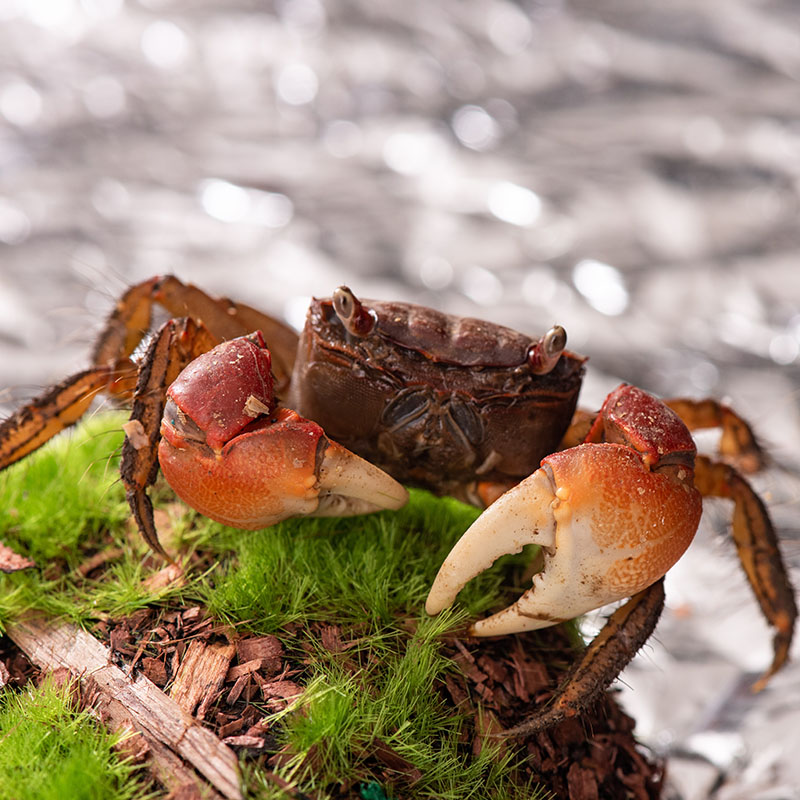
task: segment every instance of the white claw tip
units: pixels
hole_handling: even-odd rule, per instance
[[[551,548],[555,539],[555,525],[552,508],[554,498],[552,485],[545,471],[541,469],[504,494],[485,511],[463,535],[453,548],[440,569],[428,595],[426,611],[434,616],[450,605],[467,582],[488,568],[502,555],[520,552],[525,545],[534,544]]]

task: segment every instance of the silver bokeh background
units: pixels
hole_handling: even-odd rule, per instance
[[[300,325],[309,295],[324,295],[344,281],[362,296],[406,299],[540,333],[556,320],[568,329],[571,347],[591,357],[584,402],[592,407],[622,378],[661,394],[715,395],[728,399],[752,421],[776,462],[756,483],[771,503],[796,578],[800,565],[799,398],[800,386],[800,6],[787,0],[544,2],[383,0],[248,2],[244,0],[0,0],[0,390],[4,411],[86,363],[90,342],[124,285],[165,272],[256,305]],[[725,507],[713,505],[694,546],[668,579],[669,606],[655,639],[625,674],[624,697],[647,743],[670,756],[674,797],[778,800],[800,797],[800,668],[790,667],[757,699],[746,688],[769,659],[769,639],[724,536]]]

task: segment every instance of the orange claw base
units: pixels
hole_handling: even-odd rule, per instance
[[[641,591],[666,573],[689,546],[697,529],[702,511],[702,497],[689,481],[680,481],[672,475],[649,470],[642,455],[624,445],[608,443],[588,444],[546,457],[543,461],[551,470],[558,489],[556,495],[560,502],[553,511],[558,524],[570,522],[560,518],[565,514],[576,520],[585,516],[591,518],[591,534],[595,544],[605,553],[619,552],[619,556],[601,579],[609,591],[626,597]]]
[[[256,529],[270,525],[291,516],[313,512],[318,505],[317,452],[323,431],[317,424],[304,419],[290,409],[279,409],[268,425],[245,431],[224,445],[218,453],[208,447],[184,440],[182,444],[170,442],[167,437],[162,438],[159,448],[159,459],[162,471],[168,482],[182,500],[205,516],[227,525],[245,529]]]

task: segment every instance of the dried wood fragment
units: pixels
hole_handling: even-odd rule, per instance
[[[273,772],[266,772],[262,774],[265,779],[282,789],[286,793],[287,797],[295,798],[297,800],[311,800],[307,795],[292,787],[290,783]]]
[[[153,592],[159,591],[171,587],[184,586],[186,583],[185,573],[181,566],[176,563],[169,563],[167,566],[153,573],[142,582],[145,588]]]
[[[225,680],[227,682],[232,682],[236,681],[242,676],[260,670],[264,663],[264,659],[258,658],[230,668],[227,673]]]
[[[6,686],[10,682],[11,678],[10,672],[9,672],[4,663],[0,660],[0,689]]]
[[[123,623],[112,630],[109,635],[110,648],[112,652],[116,652],[130,657],[134,655],[136,651],[133,645],[131,633],[126,623]]]
[[[573,763],[568,770],[567,781],[570,798],[575,798],[575,800],[599,800],[598,787],[596,778],[593,772],[589,769],[585,769],[578,763]]]
[[[239,640],[236,644],[238,659],[240,663],[242,663],[260,658],[266,661],[281,661],[283,657],[283,647],[279,639],[274,636],[265,636],[261,637],[255,637]]]
[[[186,787],[206,798],[242,799],[238,762],[234,753],[142,674],[133,680],[112,663],[110,650],[89,634],[70,624],[52,623],[34,615],[7,626],[7,634],[34,664],[49,672],[65,666],[80,681],[85,691],[95,694],[97,711],[106,724],[115,730],[128,726],[141,735],[149,748],[153,774],[170,792],[187,791]],[[217,791],[210,790],[193,770],[196,769]]]
[[[249,748],[250,749],[263,749],[265,743],[261,737],[244,735],[226,737],[223,741],[224,743],[232,746]]]
[[[265,698],[273,697],[277,697],[289,700],[295,699],[303,693],[303,687],[293,681],[287,680],[276,680],[274,681],[264,681],[261,685],[262,692]]]
[[[387,743],[375,737],[367,748],[363,749],[361,755],[365,758],[371,756],[393,771],[404,776],[411,787],[423,778],[422,771],[406,759]]]
[[[163,661],[159,659],[151,657],[145,657],[142,661],[142,669],[145,675],[154,683],[159,687],[163,687],[166,683],[168,678],[165,665]]]
[[[262,718],[251,726],[244,733],[249,736],[262,736],[270,729],[271,725],[267,718]]]
[[[201,613],[201,609],[198,605],[185,610],[181,613],[181,617],[185,623],[195,621],[200,617]]]
[[[224,681],[235,652],[235,646],[231,644],[208,644],[195,638],[186,650],[176,673],[170,692],[170,697],[182,707],[186,712],[191,714],[202,699],[218,692]]]
[[[229,722],[224,724],[219,727],[219,736],[224,740],[225,738],[234,734],[241,730],[244,725],[244,718],[237,718],[239,719],[234,719]]]
[[[320,636],[323,647],[331,653],[336,653],[344,651],[347,647],[343,642],[341,638],[341,631],[339,626],[333,626],[327,625],[321,628]]]
[[[478,705],[475,714],[475,736],[472,747],[473,753],[476,757],[480,755],[488,743],[498,748],[494,761],[500,762],[508,750],[507,740],[492,738],[503,731],[503,727],[498,721],[496,715],[490,710]]]
[[[0,541],[0,571],[8,573],[31,568],[35,566],[35,562],[18,554]]]
[[[239,677],[236,681],[233,687],[229,693],[226,700],[227,704],[232,706],[237,702],[243,691],[250,682],[250,672]]]

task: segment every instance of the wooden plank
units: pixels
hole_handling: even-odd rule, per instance
[[[230,800],[243,800],[237,756],[210,731],[206,729],[147,678],[140,674],[133,680],[111,662],[111,651],[88,633],[70,624],[48,622],[40,617],[29,616],[8,626],[6,633],[35,665],[46,671],[65,667],[78,679],[86,690],[95,694],[101,715],[113,729],[132,728],[143,737],[148,746],[156,777],[172,790],[183,787],[189,781],[199,784],[201,796],[221,796]],[[201,774],[217,791],[210,795],[194,773],[184,762]]]

